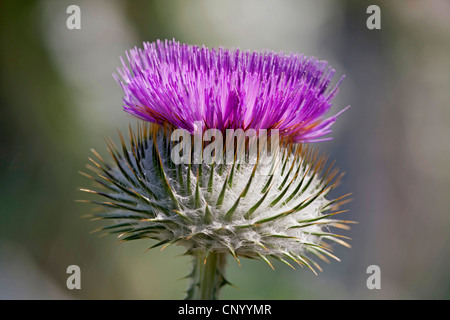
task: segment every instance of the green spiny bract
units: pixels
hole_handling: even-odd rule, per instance
[[[105,201],[87,201],[106,208],[102,212],[93,214],[95,219],[111,220],[113,224],[98,229],[117,235],[121,241],[140,239],[153,239],[157,242],[150,248],[175,244],[186,247],[186,253],[206,260],[209,254],[231,254],[239,264],[239,257],[262,259],[272,267],[271,257],[293,267],[293,263],[308,267],[315,273],[315,269],[322,270],[313,258],[317,257],[325,261],[331,258],[338,260],[332,253],[330,243],[336,243],[349,246],[342,238],[346,238],[331,231],[330,227],[348,229],[347,224],[352,222],[334,219],[339,206],[345,202],[347,195],[334,199],[328,199],[329,192],[338,184],[341,175],[311,148],[302,144],[284,143],[265,163],[258,158],[246,163],[216,164],[176,164],[170,159],[174,143],[170,139],[171,130],[154,125],[139,125],[135,134],[130,128],[130,141],[128,147],[120,133],[121,151],[109,140],[108,149],[113,161],[109,163],[93,150],[97,159],[90,159],[94,165],[87,167],[94,171],[94,176],[82,174],[94,180],[103,188],[96,191],[81,189],[105,197]]]

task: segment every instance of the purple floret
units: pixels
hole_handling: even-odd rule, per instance
[[[158,41],[151,43],[144,43],[144,48],[135,48],[127,52],[128,64],[122,59],[123,66],[115,77],[124,90],[124,110],[130,114],[144,120],[160,124],[168,123],[177,128],[183,128],[193,133],[198,129],[194,122],[201,121],[203,131],[213,128],[225,132],[226,129],[278,129],[280,136],[290,138],[295,142],[314,142],[328,140],[325,136],[331,132],[330,128],[339,114],[329,117],[324,117],[332,105],[331,100],[335,96],[342,77],[336,85],[330,87],[330,83],[335,71],[328,66],[327,62],[297,54],[286,55],[281,53],[267,52],[257,52],[199,47],[168,40]]]

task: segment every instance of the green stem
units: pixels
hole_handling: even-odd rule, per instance
[[[193,261],[194,266],[191,275],[191,282],[187,292],[186,300],[218,300],[220,290],[223,285],[227,283],[224,276],[226,257],[226,253],[219,253],[211,252],[207,254],[203,252],[195,253]]]

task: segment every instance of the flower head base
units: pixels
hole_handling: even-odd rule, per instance
[[[170,139],[170,129],[146,124],[138,127],[138,134],[130,133],[130,147],[127,147],[122,137],[122,153],[109,141],[109,151],[115,162],[114,166],[109,165],[95,152],[99,160],[92,160],[97,178],[87,175],[107,189],[101,192],[82,189],[87,192],[96,193],[108,199],[104,202],[90,201],[109,209],[105,212],[96,214],[96,218],[114,220],[115,224],[100,229],[119,234],[119,238],[123,241],[145,238],[158,240],[154,246],[177,244],[184,246],[190,255],[201,252],[230,253],[239,263],[239,257],[261,258],[272,266],[268,258],[272,257],[291,266],[293,261],[312,270],[321,268],[310,256],[313,255],[327,261],[327,257],[337,259],[331,252],[331,247],[326,241],[334,242],[347,246],[342,237],[331,232],[329,227],[344,228],[351,222],[333,219],[346,196],[331,200],[326,197],[339,182],[341,175],[330,166],[326,167],[326,158],[318,156],[317,151],[303,145],[289,143],[284,145],[270,156],[271,162],[255,161],[251,164],[221,164],[217,165],[197,164],[175,164],[170,160],[174,144]]]
[[[326,62],[296,54],[287,55],[270,52],[261,53],[237,50],[211,49],[183,44],[173,41],[158,42],[144,44],[144,49],[135,48],[127,53],[129,66],[122,60],[123,66],[115,76],[125,92],[124,103],[125,111],[141,119],[159,124],[170,124],[175,127],[185,129],[191,133],[201,130],[214,129],[224,130],[229,129],[278,129],[281,136],[289,137],[296,142],[316,142],[330,139],[324,136],[331,132],[330,128],[338,116],[325,117],[331,106],[331,100],[337,92],[338,85],[329,88],[334,72]],[[197,120],[204,124],[202,129],[195,127]]]

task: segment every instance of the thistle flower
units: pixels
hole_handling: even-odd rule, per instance
[[[95,174],[82,173],[103,187],[103,191],[81,189],[105,197],[107,201],[88,201],[107,209],[95,215],[95,219],[108,219],[115,223],[99,229],[118,235],[119,240],[152,239],[157,241],[151,248],[176,244],[184,247],[187,254],[193,256],[193,267],[186,299],[217,299],[222,286],[228,283],[224,276],[226,256],[232,256],[240,265],[240,258],[261,259],[273,268],[271,258],[280,261],[293,268],[296,263],[315,272],[321,269],[315,258],[326,261],[330,258],[339,260],[332,252],[332,242],[347,246],[344,236],[333,233],[331,228],[349,229],[347,224],[353,222],[334,219],[348,195],[329,200],[329,194],[338,184],[342,175],[310,146],[303,143],[322,140],[337,117],[323,118],[331,104],[330,100],[336,92],[336,87],[326,93],[334,70],[326,69],[326,63],[296,55],[287,56],[271,53],[260,54],[219,49],[218,51],[167,41],[144,45],[144,50],[133,49],[129,54],[130,70],[125,66],[120,72],[124,81],[119,80],[125,92],[124,110],[144,120],[134,132],[130,127],[130,141],[128,145],[120,133],[121,152],[111,140],[106,141],[113,163],[104,160],[97,152],[93,151],[97,159],[90,159],[94,166],[88,166]],[[188,130],[183,139],[202,136],[209,129],[216,129],[221,133],[231,129],[277,129],[281,137],[280,144],[271,143],[271,153],[251,152],[252,145],[261,143],[251,139],[243,146],[244,158],[235,157],[228,163],[219,146],[214,153],[214,162],[201,160],[206,142],[199,151],[189,142],[187,162],[173,162],[173,156],[180,152],[172,134],[179,129]],[[234,142],[234,137],[226,137],[226,143]],[[232,151],[239,149],[233,144]]]

